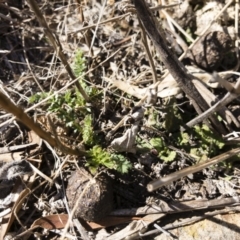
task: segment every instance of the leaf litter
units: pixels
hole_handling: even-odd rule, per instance
[[[71,239],[80,238],[85,239],[136,239],[160,234],[161,228],[151,234],[153,224],[167,225],[167,220],[163,217],[169,213],[159,209],[162,203],[169,207],[174,202],[182,203],[182,212],[185,201],[195,201],[191,211],[199,209],[197,204],[203,200],[208,202],[208,206],[201,207],[203,215],[208,213],[208,208],[218,209],[219,205],[210,201],[224,199],[222,207],[240,204],[237,200],[239,188],[239,157],[235,154],[230,161],[221,162],[195,173],[191,173],[151,193],[146,188],[148,183],[188,167],[194,166],[237,147],[239,142],[238,128],[239,114],[235,110],[239,104],[237,98],[222,108],[223,112],[218,112],[217,117],[227,132],[216,131],[206,120],[192,128],[182,131],[182,127],[197,116],[192,104],[161,61],[161,57],[150,40],[144,41],[135,9],[128,1],[38,2],[41,13],[45,19],[53,38],[50,42],[49,36],[39,21],[39,17],[30,7],[33,1],[9,1],[0,3],[0,27],[1,41],[0,45],[1,67],[0,71],[1,91],[16,105],[21,107],[48,134],[55,140],[55,148],[45,140],[36,146],[26,146],[20,154],[22,161],[29,161],[35,168],[25,173],[15,174],[9,186],[19,188],[13,207],[1,206],[2,236],[11,234],[12,238],[41,236],[48,239],[65,237]],[[147,1],[149,7],[154,8],[160,4],[172,7],[155,10],[154,14],[164,27],[168,45],[181,60],[190,73],[194,75],[203,86],[195,85],[211,106],[226,94],[227,90],[221,85],[226,79],[234,89],[238,75],[238,26],[233,22],[238,20],[238,9],[233,1],[186,1]],[[87,219],[72,223],[74,205],[70,204],[65,189],[69,192],[69,178],[81,169],[89,170],[94,176],[106,176],[111,183],[101,189],[104,183],[92,186],[95,192],[92,197],[88,179],[78,176],[74,182],[81,181],[85,184],[79,188],[80,201],[89,197],[89,201],[81,202],[82,207],[89,217],[99,211],[94,206],[104,209],[113,205],[113,210],[118,212],[115,218],[127,215],[138,216],[136,209],[143,207],[156,208],[156,213],[142,212],[142,219],[127,218],[121,222],[126,228],[112,220],[114,224],[102,224],[105,234],[92,229]],[[8,147],[13,156],[18,151],[11,148],[31,143],[29,129],[19,116],[9,114],[2,108],[0,117],[1,139],[1,149]],[[177,210],[172,216],[172,222],[185,217],[186,221],[197,214],[196,211],[189,215],[179,215]],[[108,187],[112,195],[107,201],[98,202],[97,198],[102,199],[101,190],[106,192]],[[2,159],[3,169],[17,165],[20,159],[18,155],[12,162],[7,163]],[[71,148],[78,149],[84,155],[78,156],[67,151]],[[219,82],[211,72],[216,71],[223,80]],[[153,81],[153,69],[151,60],[154,66],[156,81]],[[64,64],[64,58],[69,63],[70,70]],[[4,188],[7,180],[3,179],[0,183]],[[14,189],[8,194],[12,200]],[[169,236],[164,230],[160,236]],[[234,138],[227,136],[234,132]],[[234,94],[238,97],[237,86]],[[34,173],[34,181],[29,175]],[[22,177],[22,185],[18,183]],[[150,55],[146,54],[148,48]],[[74,194],[75,190],[68,194]]]

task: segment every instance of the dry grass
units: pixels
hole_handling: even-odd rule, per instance
[[[239,163],[229,166],[223,164],[216,168],[202,170],[197,174],[179,179],[177,171],[187,167],[194,168],[194,164],[202,159],[189,151],[200,143],[205,144],[202,138],[191,132],[187,139],[187,147],[179,143],[177,136],[183,136],[180,127],[192,127],[205,121],[209,115],[217,111],[223,120],[220,123],[224,132],[211,122],[207,122],[215,134],[217,143],[224,142],[224,148],[211,151],[215,145],[209,147],[207,154],[199,146],[202,156],[208,159],[223,154],[239,143],[239,87],[236,80],[239,75],[238,1],[219,2],[185,1],[180,5],[172,1],[164,1],[170,7],[158,7],[161,1],[147,1],[155,15],[164,27],[164,32],[168,45],[185,65],[190,64],[187,71],[200,80],[200,85],[193,83],[209,106],[210,110],[196,113],[190,101],[162,63],[159,53],[147,36],[146,30],[137,17],[136,10],[125,1],[37,1],[17,1],[0,1],[0,102],[1,156],[2,166],[8,161],[7,176],[20,170],[12,167],[11,162],[27,159],[33,169],[32,173],[22,171],[15,179],[3,178],[0,170],[0,185],[4,190],[0,199],[1,239],[7,234],[13,233],[13,239],[42,238],[94,239],[98,233],[98,239],[117,239],[117,235],[101,237],[97,230],[91,235],[89,229],[84,224],[72,219],[73,212],[69,209],[65,191],[69,174],[80,166],[84,168],[87,161],[87,152],[95,145],[99,145],[110,153],[118,152],[133,165],[129,173],[121,174],[113,169],[107,169],[101,165],[97,171],[108,173],[114,183],[115,209],[127,208],[132,210],[144,206],[152,195],[157,203],[160,198],[166,200],[196,200],[197,198],[214,199],[218,197],[232,197],[238,195],[239,181]],[[201,70],[201,66],[195,66],[190,53],[196,50],[207,32],[227,30],[235,46],[224,53],[216,69]],[[59,113],[49,110],[50,102],[66,95],[68,91],[73,101],[83,101],[82,105],[77,105],[64,103],[58,108],[73,114],[75,124],[86,130],[86,115],[92,115],[92,129],[97,139],[92,145],[85,141],[83,132],[77,131],[75,125],[67,126]],[[171,181],[152,194],[147,192],[146,187],[151,180],[173,173],[175,182]],[[76,75],[73,65],[76,60],[76,54],[80,49],[83,54],[86,68]],[[215,190],[205,186],[210,179],[222,181],[222,178],[231,175],[230,181],[231,185],[221,189],[220,185],[214,185]],[[28,101],[37,94],[48,93],[45,97],[34,103]],[[150,142],[153,148],[142,153],[140,146]],[[161,150],[153,144],[155,138],[164,142]],[[149,217],[153,223],[164,215]],[[116,234],[120,228],[111,228],[108,233]],[[174,151],[174,161],[163,161],[170,156]],[[227,101],[219,101],[219,97],[224,96]],[[199,184],[199,191],[194,190],[195,184]],[[124,234],[129,235],[133,233],[125,229]],[[147,217],[135,221],[147,221]],[[11,190],[5,194],[6,186]],[[204,23],[202,15],[208,19]],[[105,222],[103,228],[110,225]],[[219,73],[213,76],[212,71]]]

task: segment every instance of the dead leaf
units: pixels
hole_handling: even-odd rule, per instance
[[[53,229],[60,229],[64,228],[68,220],[68,214],[55,214],[53,215],[49,215],[45,217],[42,217],[34,221],[34,222],[31,226],[31,228],[39,227],[50,230]]]
[[[103,78],[108,82],[112,83],[113,85],[124,92],[136,97],[139,99],[143,98],[146,92],[146,89],[142,89],[136,86],[135,86],[123,81],[111,79],[112,78],[105,78],[107,77]]]
[[[29,131],[28,134],[30,144],[31,143],[38,144],[36,145],[41,146],[42,142],[42,139],[38,136],[40,135],[38,135],[33,131]]]
[[[88,226],[93,230],[97,229],[104,228],[111,226],[115,226],[121,224],[130,222],[134,220],[140,220],[143,218],[141,217],[134,217],[128,216],[122,217],[112,216],[108,216],[99,221],[91,222],[87,222]]]
[[[123,136],[115,139],[111,142],[111,147],[118,152],[127,152],[136,153],[136,146],[135,141],[138,129],[138,126],[132,126],[132,128],[127,130]]]
[[[150,224],[161,218],[165,216],[165,214],[150,214],[145,216],[140,220],[136,220],[132,221],[129,225],[118,232],[106,238],[108,240],[121,240],[131,236],[132,235],[144,229]]]
[[[2,218],[2,223],[0,226],[0,239],[4,239],[4,237],[8,232],[15,218],[14,212],[15,213],[16,213],[21,209],[23,200],[27,197],[30,192],[29,188],[22,190],[23,185],[19,182],[20,183],[16,185],[13,190],[14,196],[12,200],[14,202],[15,202],[13,207],[11,213],[10,213]],[[19,195],[19,191],[21,191],[21,192]]]
[[[30,153],[33,155],[39,148],[42,144],[42,140],[34,131],[30,131],[28,132],[29,142],[36,144],[36,146],[39,146],[35,148],[30,150]]]
[[[171,74],[168,74],[161,82],[158,86],[157,96],[161,98],[163,98],[173,96],[178,94],[182,91],[181,90],[177,83],[174,79]],[[130,83],[122,81],[112,79],[108,78],[105,78],[105,80],[111,83],[116,87],[126,93],[135,97],[139,99],[141,99],[147,94],[148,90],[148,89],[139,88],[138,86],[131,85]],[[196,67],[190,66],[186,66],[186,67],[191,74],[195,77],[200,80],[204,83],[209,87],[212,88],[217,88],[222,86],[217,82],[210,82],[213,80],[213,76],[207,72],[203,70]],[[152,85],[148,87],[150,88],[150,89],[154,87],[154,85]]]

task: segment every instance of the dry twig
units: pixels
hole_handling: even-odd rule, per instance
[[[137,14],[150,38],[154,44],[160,55],[163,62],[180,87],[190,98],[193,102],[194,107],[199,114],[203,111],[205,111],[208,109],[208,105],[201,95],[195,87],[192,81],[194,78],[192,75],[188,74],[186,69],[183,65],[171,51],[168,47],[164,35],[164,31],[161,26],[157,22],[153,15],[147,6],[144,0],[134,0],[133,2],[137,11]],[[216,118],[212,116],[211,119],[212,122],[217,129],[223,133],[226,132],[222,125],[218,122]]]
[[[63,152],[68,154],[77,155],[85,155],[85,152],[81,150],[77,149],[72,149],[63,145],[59,146],[59,143],[50,135],[51,134],[46,132],[28,116],[21,108],[12,103],[10,99],[7,97],[1,92],[0,93],[0,104],[4,110],[12,114],[18,119],[26,126],[38,134],[41,138],[45,140],[52,146],[58,148]]]
[[[35,0],[28,0],[29,5],[36,15],[37,18],[39,22],[42,26],[46,35],[49,39],[54,48],[62,62],[65,68],[69,75],[72,80],[76,79],[76,77],[73,72],[63,52],[63,50],[60,42],[58,39],[57,35],[54,36],[40,10]],[[75,83],[78,89],[82,95],[84,99],[88,102],[89,101],[89,97],[78,81],[75,82]]]
[[[226,82],[224,82],[225,86],[230,92],[229,92],[220,100],[214,105],[206,111],[192,120],[187,123],[186,125],[189,127],[191,127],[201,122],[215,112],[216,112],[224,107],[239,96],[240,92],[240,79],[238,79],[238,82],[237,82],[235,87],[234,88],[228,84],[226,86]],[[222,81],[223,83],[223,80]]]
[[[148,191],[152,192],[153,191],[161,187],[169,184],[179,179],[188,175],[202,170],[214,164],[216,164],[225,160],[231,157],[236,155],[236,154],[240,153],[240,148],[236,148],[231,150],[206,161],[202,163],[197,164],[193,166],[183,169],[177,172],[171,174],[160,179],[155,180],[149,183],[147,186]]]

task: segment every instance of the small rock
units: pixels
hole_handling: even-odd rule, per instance
[[[73,217],[78,217],[82,218],[87,221],[97,221],[103,218],[111,212],[113,207],[113,194],[112,187],[110,179],[106,176],[102,174],[97,177],[98,178],[93,178],[87,171],[81,168],[72,173],[71,177],[69,178],[66,192],[70,208],[72,210],[76,204],[78,205]]]
[[[191,53],[188,57],[197,65],[201,68],[212,71],[212,70],[216,70],[218,68],[227,52],[232,48],[232,41],[228,34],[225,33],[220,31],[214,31],[208,33],[201,38],[196,44],[193,48]]]

